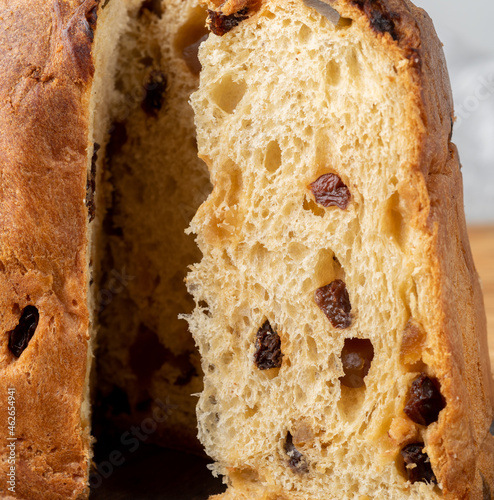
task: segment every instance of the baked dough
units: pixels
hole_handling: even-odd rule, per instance
[[[209,2],[211,35],[199,52],[203,68],[199,90],[192,96],[200,155],[208,164],[214,189],[191,223],[204,259],[188,275],[188,285],[198,304],[189,321],[203,360],[205,388],[198,404],[199,437],[215,462],[214,472],[225,476],[230,488],[220,499],[464,499],[481,499],[494,484],[493,436],[488,432],[493,418],[493,396],[482,297],[468,242],[464,216],[460,167],[456,147],[451,142],[454,107],[442,49],[427,13],[404,0],[334,0],[329,4],[297,0],[233,1]]]
[[[93,376],[96,420],[121,432],[153,415],[156,406],[169,412],[148,439],[170,445],[196,449],[193,393],[202,390],[200,359],[178,313],[185,313],[200,350],[205,379],[198,410],[200,440],[230,485],[223,499],[488,498],[494,486],[494,443],[488,429],[494,412],[482,297],[466,234],[458,156],[451,139],[452,101],[442,51],[428,16],[404,0],[343,0],[326,4],[316,0],[214,1],[208,5],[211,34],[201,50],[201,85],[193,100],[201,157],[209,164],[213,194],[203,162],[197,158],[189,95],[197,86],[200,67],[194,55],[205,34],[205,13],[194,0],[54,0],[0,1],[0,302],[0,323],[4,332],[0,353],[0,421],[5,423],[15,406],[16,493],[0,482],[1,498],[85,499],[92,453],[90,390],[92,358],[96,349],[99,361]],[[182,235],[192,215],[207,196],[191,225],[204,259],[192,268],[187,285],[197,304],[194,312],[181,281],[189,265],[201,258],[191,236]],[[437,478],[438,485],[406,481],[419,470]],[[8,477],[10,451],[3,439],[0,476]],[[15,405],[6,405],[9,387],[14,389]]]

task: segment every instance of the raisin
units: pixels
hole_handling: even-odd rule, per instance
[[[490,434],[494,436],[494,420],[493,420],[490,427]]]
[[[352,338],[345,340],[344,346],[342,351],[341,358],[345,375],[340,378],[341,385],[351,388],[359,388],[364,386],[364,379],[367,375],[370,369],[372,361],[374,357],[374,349],[370,340],[366,339],[360,339]]]
[[[432,470],[430,460],[427,454],[423,453],[424,443],[414,443],[406,446],[401,450],[401,454],[404,460],[406,472],[409,480],[412,484],[416,482],[425,482],[438,484],[436,478]]]
[[[348,293],[344,282],[340,280],[335,280],[330,284],[316,290],[315,295],[315,302],[327,317],[335,328],[344,329],[349,327],[351,323],[351,305]]]
[[[256,344],[255,342],[256,351],[254,357],[255,365],[261,370],[281,367],[282,363],[281,340],[277,332],[273,331],[269,321],[266,321],[258,331],[256,337]]]
[[[303,456],[297,449],[294,445],[292,435],[288,431],[284,446],[284,450],[289,458],[288,463],[290,467],[294,472],[304,474],[309,472],[308,464]]]
[[[152,71],[149,76],[148,83],[144,86],[145,92],[145,96],[141,104],[141,108],[148,116],[157,117],[158,113],[162,108],[164,103],[164,97],[167,87],[167,78],[161,71]]]
[[[410,391],[408,401],[404,409],[405,414],[415,423],[426,426],[437,421],[441,410],[445,407],[445,402],[437,386],[437,381],[433,381],[423,373],[413,381]]]
[[[23,311],[18,324],[13,331],[9,331],[9,340],[8,347],[15,357],[19,358],[28,345],[34,334],[39,321],[39,314],[38,309],[34,306],[27,306]]]
[[[490,487],[487,481],[482,473],[480,473],[482,479],[483,493],[483,500],[492,500],[491,488]]]
[[[195,42],[185,47],[182,52],[183,58],[189,69],[193,74],[199,74],[202,68],[201,64],[199,60],[198,55],[199,46],[207,39],[208,35],[204,35],[199,39]]]
[[[233,14],[229,15],[225,15],[220,12],[216,12],[208,9],[209,19],[209,25],[211,30],[215,35],[222,36],[229,32],[241,22],[248,18],[248,10],[250,10],[246,7]]]
[[[361,9],[369,19],[371,27],[378,33],[389,33],[393,39],[397,42],[399,38],[395,22],[400,20],[400,16],[398,13],[390,11],[383,5],[380,0],[352,0],[352,3]]]
[[[331,206],[337,206],[341,209],[346,209],[350,201],[351,195],[348,188],[336,174],[331,173],[325,174],[320,177],[309,186],[314,196],[317,203],[327,208]]]
[[[88,210],[88,214],[89,222],[93,221],[95,217],[95,198],[96,176],[96,166],[100,144],[94,143],[93,149],[93,153],[91,161],[91,166],[86,185],[86,199],[85,203]]]

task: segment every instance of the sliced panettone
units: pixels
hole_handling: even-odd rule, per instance
[[[214,471],[225,476],[230,488],[221,499],[243,499],[480,499],[494,484],[494,437],[488,432],[493,418],[493,387],[488,356],[483,301],[466,234],[458,154],[451,140],[453,113],[451,93],[442,50],[428,15],[405,0],[341,0],[328,3],[297,0],[209,2],[209,27],[213,33],[199,50],[202,69],[199,90],[192,96],[200,156],[207,162],[214,189],[191,223],[204,259],[188,275],[188,286],[198,305],[188,319],[203,359],[204,387],[198,406],[199,437],[216,463]]]

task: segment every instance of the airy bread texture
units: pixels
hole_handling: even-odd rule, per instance
[[[214,189],[191,223],[204,259],[188,274],[188,286],[198,305],[188,320],[202,356],[205,387],[198,405],[199,436],[208,454],[217,461],[213,471],[226,476],[230,489],[221,499],[257,499],[480,499],[494,484],[494,437],[489,434],[494,402],[481,293],[466,234],[458,156],[451,139],[453,116],[452,100],[442,50],[428,16],[407,1],[333,1],[336,16],[329,15],[327,5],[316,2],[266,0],[253,6],[246,2],[209,3],[211,27],[221,36],[211,35],[199,50],[202,67],[200,87],[191,100],[196,116],[199,155],[208,163]],[[423,373],[436,382],[446,405],[434,423],[419,426],[404,413],[413,381]],[[363,387],[345,387],[342,353],[347,339],[369,339],[375,352]],[[335,328],[315,301],[316,291],[339,280],[345,282],[351,305],[351,326]],[[327,174],[337,174],[352,195],[348,207],[322,206],[314,196],[310,184]],[[420,442],[438,482],[408,481],[401,449]],[[278,336],[283,362],[259,369],[260,336],[267,322]],[[235,21],[226,34],[221,29],[226,19]]]

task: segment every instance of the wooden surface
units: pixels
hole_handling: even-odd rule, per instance
[[[469,233],[472,250],[476,266],[482,282],[487,317],[489,338],[489,346],[491,363],[494,368],[494,226],[489,227],[484,227],[470,228]]]

